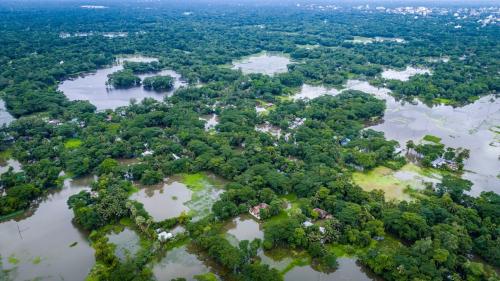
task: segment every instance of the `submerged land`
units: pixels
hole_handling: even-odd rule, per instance
[[[396,3],[375,5],[331,4],[234,5],[149,2],[106,3],[48,2],[44,4],[7,2],[0,4],[0,275],[0,280],[267,280],[500,280],[500,168],[499,29],[500,7],[491,6],[401,6]]]

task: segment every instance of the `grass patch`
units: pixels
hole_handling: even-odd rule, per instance
[[[357,172],[353,173],[353,179],[355,183],[362,187],[362,189],[369,192],[375,190],[380,190],[384,191],[385,197],[388,200],[393,200],[400,201],[404,200],[408,201],[412,198],[407,194],[405,192],[406,187],[404,183],[393,176],[394,171],[388,168],[384,167],[379,167],[367,172]]]
[[[134,226],[134,223],[131,218],[127,217],[123,217],[125,218],[121,218],[119,222],[120,224],[121,225],[126,227],[130,227]]]
[[[423,140],[435,143],[439,143],[441,142],[441,138],[437,137],[438,136],[429,135],[425,135],[423,138]]]
[[[269,218],[264,221],[264,228],[267,225],[276,223],[277,222],[285,219],[288,218],[288,214],[285,210],[281,210],[280,213],[274,216]]]
[[[16,211],[6,215],[0,216],[0,222],[11,219],[12,218],[14,218],[24,213],[27,210],[20,210]]]
[[[210,273],[207,273],[199,275],[195,275],[194,278],[195,280],[200,281],[216,281],[218,280],[217,276],[213,273],[209,272]]]
[[[65,141],[64,146],[67,149],[75,149],[81,146],[82,145],[82,141],[79,139],[69,139]]]
[[[432,101],[437,104],[452,105],[454,102],[452,100],[445,98],[436,98]]]
[[[194,191],[198,191],[203,189],[207,183],[207,179],[205,175],[202,173],[195,173],[193,174],[182,174],[182,182],[187,186]]]
[[[133,194],[134,193],[135,193],[139,191],[139,189],[136,185],[132,185],[131,189],[128,191],[128,194],[129,196]]]
[[[0,162],[4,162],[11,158],[12,158],[12,149],[5,149],[7,150],[0,151]]]

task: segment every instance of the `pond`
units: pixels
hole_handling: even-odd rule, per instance
[[[7,110],[5,106],[5,102],[2,100],[0,100],[0,126],[5,125],[3,124],[8,125],[15,119]]]
[[[431,74],[431,72],[429,69],[425,68],[412,67],[408,66],[403,70],[386,69],[381,73],[382,78],[393,80],[408,81],[412,76],[420,74]]]
[[[190,209],[184,204],[191,199],[193,192],[184,184],[174,179],[169,179],[167,182],[156,185],[141,188],[139,191],[131,196],[131,200],[137,200],[143,204],[146,211],[152,216],[155,221],[159,221],[171,218],[178,217],[183,212],[187,213]]]
[[[88,189],[93,177],[87,177],[82,179],[72,180],[66,180],[63,189],[49,195],[39,203],[37,208],[13,219],[0,223],[0,245],[3,268],[11,271],[10,276],[15,280],[25,280],[29,279],[52,280],[60,279],[71,280],[84,280],[94,263],[94,251],[90,246],[86,234],[72,224],[73,212],[67,207],[66,200],[72,195],[84,190]]]
[[[210,271],[209,263],[201,257],[196,249],[190,245],[186,245],[169,250],[161,260],[153,266],[153,274],[157,280],[169,280],[177,278],[186,278],[186,280],[191,281],[197,280],[193,276],[209,273]]]
[[[133,257],[137,252],[140,248],[140,239],[136,232],[128,228],[123,228],[119,233],[113,232],[107,235],[108,239],[109,239],[109,243],[116,245],[115,253],[118,258],[123,261],[128,257]]]
[[[139,102],[145,98],[152,98],[161,101],[166,96],[172,95],[179,87],[187,85],[185,81],[181,81],[181,75],[171,70],[163,70],[157,73],[142,74],[138,75],[141,79],[157,75],[171,75],[174,79],[174,88],[167,92],[157,93],[159,92],[145,90],[142,86],[125,89],[119,89],[109,88],[106,84],[107,76],[119,70],[123,69],[123,64],[125,61],[144,62],[156,61],[157,59],[139,56],[129,57],[119,58],[116,65],[104,69],[100,69],[93,73],[88,74],[76,78],[63,81],[57,88],[64,93],[69,100],[87,100],[91,103],[96,106],[98,110],[110,109],[114,109],[121,106],[125,106],[129,105],[131,99],[135,99]]]
[[[225,226],[224,229],[229,236],[234,238],[239,241],[246,240],[251,241],[255,239],[263,239],[264,235],[262,225],[251,216],[247,214],[244,214],[234,219]]]
[[[152,216],[155,221],[159,221],[171,218],[178,217],[183,212],[190,214],[195,222],[209,213],[214,202],[217,201],[222,191],[219,187],[218,183],[219,179],[210,174],[194,174],[192,175],[178,175],[168,178],[166,182],[151,186],[144,186],[136,193],[131,196],[131,200],[136,200],[142,203],[147,212]],[[194,178],[195,187],[191,187],[186,184],[186,178]]]
[[[256,54],[242,59],[237,61],[234,61],[232,69],[240,69],[244,74],[257,73],[265,74],[271,76],[275,74],[287,72],[288,70],[287,65],[291,63],[291,60],[286,56],[282,54],[272,53],[263,52],[263,53]]]
[[[337,259],[338,264],[338,268],[331,273],[326,273],[315,271],[310,265],[304,266],[297,266],[293,268],[285,274],[285,281],[302,281],[306,280],[323,281],[331,280],[342,281],[349,281],[354,280],[359,281],[363,281],[380,280],[373,273],[369,272],[359,264],[356,259],[343,257]]]

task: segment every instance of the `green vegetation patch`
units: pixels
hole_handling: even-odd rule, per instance
[[[412,198],[405,192],[406,186],[402,181],[398,179],[393,176],[394,171],[388,168],[384,167],[379,167],[367,172],[354,172],[353,177],[354,182],[360,186],[366,191],[383,190],[386,200],[406,201],[410,201]]]
[[[410,201],[417,197],[420,197],[420,193],[417,191],[425,188],[425,182],[439,182],[443,173],[431,168],[422,168],[412,163],[408,163],[398,170],[394,170],[381,166],[366,172],[357,172],[353,173],[353,180],[366,191],[380,190],[384,191],[385,197],[387,200],[406,201]]]
[[[42,260],[40,256],[35,257],[32,261],[32,263],[36,265],[40,264]]]
[[[12,150],[10,149],[5,149],[7,150],[0,151],[0,162],[4,162],[11,158],[12,152]]]
[[[195,280],[200,281],[217,281],[218,279],[216,275],[210,272],[208,273],[207,273],[199,275],[195,275],[194,278]]]
[[[208,182],[206,175],[202,173],[196,173],[192,174],[182,174],[182,182],[192,190],[197,191],[201,190],[205,187]]]
[[[83,142],[79,139],[69,139],[64,142],[64,147],[67,149],[75,149],[81,146]]]
[[[21,261],[19,259],[12,254],[12,256],[11,254],[8,258],[8,262],[11,264],[16,265]]]
[[[423,140],[435,143],[440,143],[442,139],[436,136],[430,135],[425,135],[423,139]]]

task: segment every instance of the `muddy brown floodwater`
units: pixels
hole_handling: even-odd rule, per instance
[[[70,196],[88,188],[94,177],[86,177],[78,180],[66,180],[62,190],[51,193],[39,203],[38,207],[18,217],[0,223],[0,245],[3,268],[10,271],[9,276],[14,280],[84,280],[94,263],[94,251],[90,246],[86,233],[80,230],[72,223],[73,213],[68,207],[66,202]]]

